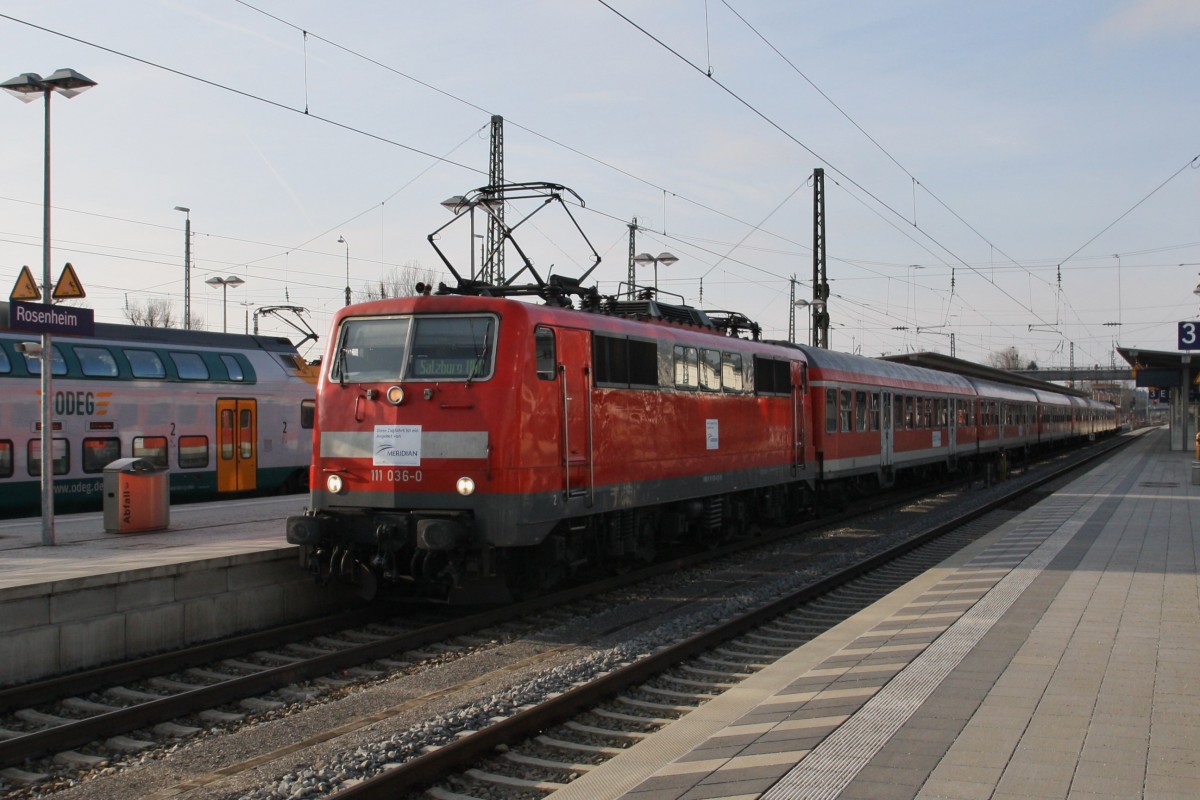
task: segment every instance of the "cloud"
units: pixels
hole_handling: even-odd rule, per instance
[[[1192,0],[1131,0],[1100,22],[1096,29],[1096,36],[1102,41],[1143,42],[1153,40],[1184,37],[1200,30],[1200,4]]]

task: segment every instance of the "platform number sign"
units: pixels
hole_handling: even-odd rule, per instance
[[[1200,350],[1200,322],[1194,321],[1183,321],[1178,323],[1178,350]]]

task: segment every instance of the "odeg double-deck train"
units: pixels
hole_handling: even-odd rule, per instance
[[[65,512],[97,509],[101,506],[104,468],[117,459],[137,456],[168,472],[172,503],[250,494],[306,490],[311,455],[316,372],[287,338],[96,323],[94,336],[52,336],[53,482],[56,510]],[[36,513],[40,506],[41,471],[40,358],[37,336],[8,328],[8,304],[0,303],[0,461],[0,515]]]
[[[716,542],[802,515],[826,492],[886,486],[905,474],[962,470],[1006,451],[1043,447],[1114,431],[1118,423],[1115,408],[1086,398],[802,346],[759,341],[757,328],[743,317],[659,302],[645,289],[641,299],[602,298],[571,281],[543,281],[529,288],[544,304],[460,276],[459,286],[345,307],[335,315],[319,383],[309,511],[287,521],[287,541],[301,545],[318,577],[356,583],[366,596],[385,583],[416,594],[449,601],[492,601],[547,586],[574,571],[647,562],[668,542]]]

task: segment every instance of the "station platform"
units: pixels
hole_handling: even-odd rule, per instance
[[[1156,429],[946,562],[552,795],[555,800],[809,800],[815,798],[970,800],[977,798],[1195,798],[1200,793],[1200,486],[1192,484],[1193,458],[1169,448],[1166,430]]]
[[[288,622],[345,606],[345,593],[315,590],[312,578],[300,567],[298,549],[285,541],[285,518],[303,512],[309,496],[298,494],[171,506],[167,530],[143,533],[106,533],[102,512],[55,516],[54,545],[44,545],[41,517],[0,521],[0,669],[0,686],[12,685]]]

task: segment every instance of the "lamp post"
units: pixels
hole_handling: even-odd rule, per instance
[[[811,315],[814,309],[819,312],[824,309],[826,304],[824,300],[809,300],[801,298],[794,301],[794,308],[809,308],[810,322],[808,326],[809,333],[807,342],[811,347],[813,344],[813,333],[814,327],[811,323]]]
[[[53,303],[50,267],[51,255],[51,132],[50,101],[52,92],[56,92],[69,99],[93,86],[97,83],[72,69],[59,69],[44,79],[34,73],[25,73],[1,83],[0,87],[26,103],[32,102],[38,93],[44,96],[44,182],[43,205],[43,272],[42,289],[44,302],[48,305]],[[51,336],[47,333],[41,333],[41,462],[40,473],[42,520],[42,544],[49,547],[55,544],[53,486],[53,416],[51,384],[52,362]]]
[[[680,260],[669,252],[663,252],[656,256],[652,256],[648,253],[643,253],[639,254],[634,257],[634,263],[641,266],[645,266],[650,264],[654,264],[654,291],[656,299],[658,294],[657,275],[657,267],[661,263],[665,266],[670,266]]]
[[[345,306],[349,306],[351,302],[351,293],[349,271],[349,264],[350,260],[349,253],[349,246],[348,242],[341,234],[337,242],[345,244],[346,264]]]
[[[239,277],[231,275],[225,278],[215,276],[204,281],[211,286],[221,286],[223,291],[223,332],[227,332],[227,290],[229,286],[238,287],[246,282]]]
[[[190,208],[175,205],[174,210],[185,213],[184,281],[184,329],[188,330],[191,326],[190,301],[190,242],[191,238],[190,225]]]

